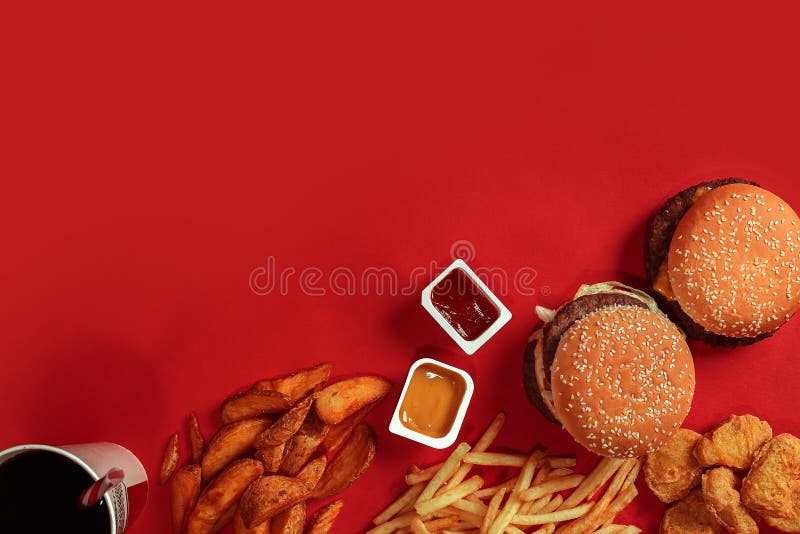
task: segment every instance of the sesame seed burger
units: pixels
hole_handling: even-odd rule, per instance
[[[537,312],[546,324],[530,336],[524,360],[523,379],[525,390],[531,402],[549,420],[563,426],[577,442],[598,455],[621,458],[646,455],[660,448],[681,425],[690,409],[695,387],[694,367],[691,353],[682,333],[657,307],[654,300],[645,293],[614,282],[580,287],[574,299],[553,312],[537,306]]]
[[[687,189],[669,199],[648,225],[645,248],[645,265],[649,281],[668,315],[691,337],[714,345],[733,346],[750,344],[772,335],[800,308],[800,218],[785,201],[753,182],[737,179],[726,179],[702,183]]]

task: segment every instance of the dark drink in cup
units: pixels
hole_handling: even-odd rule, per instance
[[[141,463],[131,451],[114,443],[98,442],[85,444],[54,446],[32,444],[13,447],[0,452],[0,534],[49,534],[53,533],[82,534],[122,534],[142,511],[147,500],[148,488],[147,475]],[[106,474],[115,477],[114,484],[107,484]],[[81,496],[85,492],[89,507],[81,503]]]
[[[19,454],[0,465],[0,532],[8,534],[40,534],[60,532],[69,533],[106,534],[110,533],[110,518],[107,504],[103,498],[95,505],[87,508],[80,505],[79,500],[80,494],[95,481],[92,476],[82,467],[66,457],[49,451],[31,450]]]

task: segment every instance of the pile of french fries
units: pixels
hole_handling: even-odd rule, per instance
[[[487,452],[505,423],[505,413],[499,412],[474,446],[464,443],[459,444],[444,462],[424,469],[412,465],[404,478],[408,488],[372,521],[375,526],[367,534],[411,533],[415,534],[440,533],[520,534],[527,531],[542,534],[634,534],[642,531],[638,527],[613,524],[615,516],[637,496],[635,484],[641,465],[640,460],[602,458],[589,474],[574,473],[575,457],[547,455],[539,448],[528,454]],[[494,486],[486,487],[480,475],[469,476],[474,466],[512,468],[520,469],[516,475]]]
[[[392,384],[380,377],[360,376],[328,384],[331,366],[327,363],[283,377],[259,381],[251,388],[224,400],[221,412],[222,425],[206,445],[193,413],[188,419],[188,431],[191,448],[191,462],[173,474],[179,462],[179,437],[177,433],[170,437],[163,458],[160,479],[163,484],[171,478],[172,525],[174,534],[216,534],[232,523],[234,534],[328,534],[345,503],[340,499],[321,508],[307,521],[306,501],[334,496],[350,486],[372,464],[376,451],[376,437],[371,427],[361,421],[376,404],[388,394]]]

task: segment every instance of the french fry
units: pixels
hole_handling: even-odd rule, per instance
[[[311,412],[307,417],[300,429],[287,443],[286,447],[279,470],[281,474],[292,476],[296,475],[315,451],[328,431],[330,427],[319,420],[315,413]]]
[[[413,505],[419,495],[423,490],[425,486],[422,482],[410,487],[397,499],[387,507],[373,519],[373,524],[377,526],[382,524],[388,521],[403,510],[407,505]]]
[[[378,403],[374,401],[360,409],[340,422],[332,426],[322,443],[322,447],[326,452],[330,452],[339,448],[349,436],[358,423],[360,423],[366,416]]]
[[[266,391],[250,390],[232,396],[225,400],[222,405],[221,414],[223,424],[227,424],[244,419],[256,417],[266,414],[273,414],[285,411],[291,406],[289,397],[281,393],[274,391]]]
[[[431,499],[446,480],[449,479],[458,468],[465,454],[469,452],[470,448],[469,444],[464,442],[459,444],[444,463],[437,473],[431,479],[423,491],[418,498],[417,503]]]
[[[247,487],[241,498],[241,514],[245,524],[249,529],[271,518],[280,512],[310,497],[310,492],[304,484],[296,479],[277,475],[270,475],[264,477],[260,477]]]
[[[160,469],[159,478],[161,484],[165,484],[169,479],[176,468],[179,460],[179,438],[178,433],[174,433],[169,439],[165,448]]]
[[[275,515],[272,519],[268,520],[272,532],[283,534],[302,534],[305,528],[306,514],[306,505],[305,500],[297,503],[285,510]]]
[[[512,518],[512,523],[516,525],[541,525],[549,523],[556,523],[571,520],[585,515],[592,507],[595,503],[588,502],[573,508],[557,510],[552,512],[529,515],[517,515]]]
[[[251,528],[246,527],[241,516],[241,507],[237,506],[235,515],[232,522],[233,534],[270,534],[270,521],[268,520]]]
[[[306,534],[328,534],[331,530],[344,504],[344,500],[337,500],[321,508],[314,514],[310,520]]]
[[[534,475],[535,469],[544,457],[544,452],[540,450],[536,450],[531,453],[525,463],[520,473],[519,477],[509,498],[502,510],[498,515],[494,522],[488,530],[488,534],[500,534],[504,531],[518,511],[521,504],[519,497],[519,493],[525,490],[529,487]]]
[[[553,468],[549,470],[547,478],[548,480],[551,479],[565,476],[573,474],[575,472],[570,468]]]
[[[440,518],[424,521],[424,524],[427,530],[432,533],[441,531],[452,528],[457,528],[459,523],[459,519],[457,515],[448,515]]]
[[[492,444],[496,439],[500,431],[505,424],[506,418],[505,412],[499,411],[495,416],[471,450],[473,452],[485,452]],[[448,485],[452,486],[456,486],[462,482],[469,473],[472,467],[471,465],[463,464],[459,468],[448,481]]]
[[[197,418],[195,413],[191,412],[187,419],[187,423],[192,459],[192,463],[195,464],[200,465],[205,447],[205,441],[200,430]]]
[[[584,532],[591,532],[600,526],[606,520],[603,518],[610,518],[614,516],[606,516],[606,515],[611,504],[620,492],[631,486],[638,472],[638,467],[635,471],[633,479],[629,479],[631,472],[640,462],[636,459],[624,460],[614,475],[608,487],[600,499],[596,501],[590,513],[566,525],[561,526],[556,530],[561,534],[580,534]]]
[[[612,476],[626,460],[603,457],[590,473],[572,493],[567,497],[561,507],[566,509],[572,508],[584,501],[606,483],[611,476]]]
[[[556,495],[548,502],[543,505],[539,511],[539,512],[543,513],[547,513],[558,510],[562,503],[564,499],[561,495]]]
[[[290,403],[294,404],[324,386],[330,375],[331,367],[331,363],[323,363],[314,367],[301,370],[283,377],[264,380],[257,382],[253,387],[254,390],[269,390],[276,391],[285,395],[290,398]]]
[[[210,531],[226,513],[235,508],[236,504],[252,482],[260,477],[263,472],[263,465],[258,461],[251,459],[243,459],[235,461],[210,482],[199,498],[196,505],[189,516],[186,529],[187,534],[204,534]]]
[[[519,499],[523,501],[529,501],[534,500],[546,495],[577,487],[584,479],[584,475],[576,474],[554,478],[533,486],[519,493]]]
[[[327,466],[327,457],[323,454],[321,454],[314,458],[313,458],[297,473],[296,478],[305,484],[309,489],[313,491],[319,482]]]
[[[254,454],[253,457],[263,463],[265,469],[265,473],[269,474],[273,474],[277,472],[280,466],[284,453],[286,447],[286,443],[282,443],[275,446],[259,448]]]
[[[413,534],[430,534],[430,532],[425,525],[422,520],[418,517],[414,517],[411,521],[410,526]]]
[[[517,515],[530,515],[541,512],[547,504],[551,504],[554,499],[554,495],[547,495],[532,501],[523,502],[520,507]],[[558,501],[560,506],[561,501]],[[561,497],[557,495],[556,497]]]
[[[629,525],[608,525],[610,526],[603,527],[595,531],[594,534],[637,534],[642,531],[637,527]]]
[[[365,406],[381,399],[387,395],[391,388],[391,383],[382,377],[372,376],[361,376],[343,380],[327,386],[320,391],[315,406],[316,413],[323,422],[332,425],[339,423]]]
[[[488,532],[490,527],[497,517],[501,504],[507,490],[504,487],[491,498],[480,529],[482,533]]]
[[[432,479],[435,474],[443,467],[443,463],[438,463],[427,468],[413,472],[406,473],[405,479],[406,485],[414,485],[421,482],[426,482]]]
[[[241,420],[222,426],[209,442],[202,460],[202,472],[204,480],[210,480],[234,460],[243,456],[253,449],[252,443],[256,436],[261,432],[271,423],[271,419],[267,417]]]
[[[208,532],[208,534],[218,534],[227,528],[233,522],[238,506],[232,505],[227,508],[220,516],[214,525]]]
[[[412,520],[420,516],[414,512],[406,512],[388,521],[381,523],[370,530],[365,534],[391,534],[400,529],[410,526]]]
[[[312,493],[312,498],[324,498],[337,494],[352,485],[366,470],[373,462],[377,449],[375,433],[367,423],[360,423],[353,432],[348,440],[331,462],[327,465],[321,478]]]
[[[419,500],[415,506],[417,513],[422,516],[432,513],[453,503],[480,488],[483,484],[483,479],[479,476],[474,476],[459,485],[440,495],[424,501]]]
[[[299,402],[282,415],[270,426],[259,435],[254,441],[255,448],[273,447],[285,443],[298,431],[305,420],[310,410],[315,397],[312,395]]]
[[[574,456],[547,456],[548,463],[551,468],[572,468],[576,466],[577,461]]]
[[[527,459],[529,455],[519,454],[500,453],[478,452],[470,452],[465,455],[463,459],[463,463],[484,466],[497,466],[522,467]]]
[[[474,495],[481,499],[488,498],[492,497],[498,491],[502,489],[510,490],[515,486],[519,477],[517,475],[495,486],[478,490]]]
[[[185,529],[185,525],[189,514],[195,506],[199,495],[202,481],[201,470],[198,465],[187,465],[176,472],[172,478],[170,490],[171,509],[173,530],[174,534],[182,534]]]
[[[457,510],[462,510],[482,516],[486,514],[488,509],[487,505],[479,501],[477,502],[465,499],[460,499],[453,502],[450,506]]]

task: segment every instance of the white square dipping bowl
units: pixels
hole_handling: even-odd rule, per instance
[[[447,448],[455,442],[458,436],[474,391],[474,383],[470,375],[462,370],[430,358],[423,358],[414,362],[410,368],[402,391],[389,426],[389,431],[395,434],[437,449]],[[412,377],[416,369],[423,364],[432,364],[452,372],[460,376],[465,381],[465,390],[451,428],[445,436],[436,438],[417,432],[407,427],[401,422],[400,411]]]
[[[439,324],[467,355],[472,355],[507,323],[511,319],[512,314],[463,260],[458,259],[449,266],[427,286],[423,290],[421,296],[421,304],[435,320]],[[479,336],[473,340],[467,340],[463,337],[457,331],[436,308],[433,303],[431,297],[433,289],[454,269],[462,269],[470,281],[477,286],[480,290],[498,310],[498,318]]]

